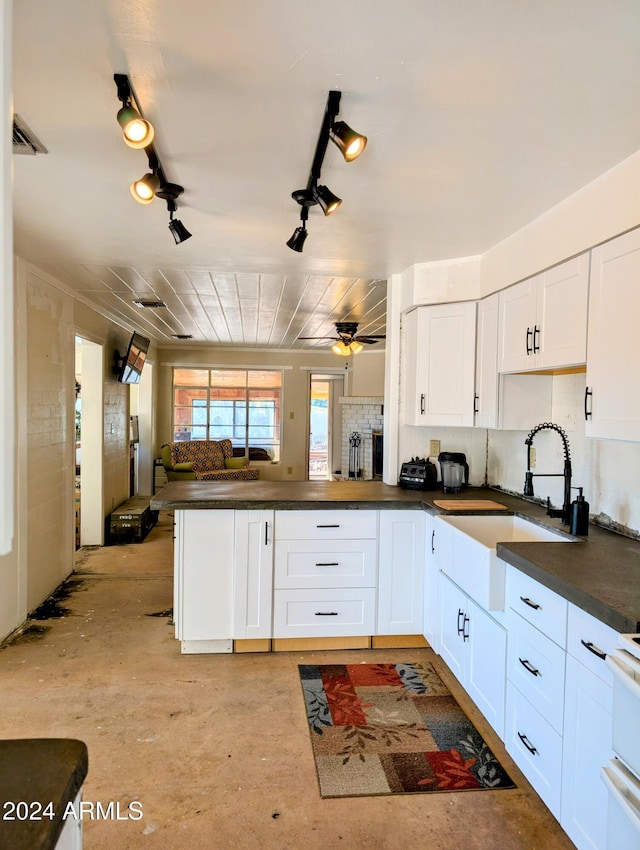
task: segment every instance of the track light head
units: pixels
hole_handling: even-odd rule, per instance
[[[346,162],[350,162],[357,158],[365,149],[367,142],[367,137],[357,133],[343,121],[337,121],[332,124],[330,131],[330,138],[340,150]]]
[[[314,199],[323,211],[325,216],[327,216],[335,212],[342,202],[340,198],[334,194],[324,185],[320,185],[315,187],[313,194]]]
[[[134,199],[141,204],[148,204],[152,202],[160,185],[160,181],[156,172],[151,172],[146,174],[141,178],[133,182],[130,187],[130,191]]]
[[[123,137],[126,144],[130,147],[136,149],[141,149],[147,147],[152,143],[154,136],[154,129],[151,123],[142,117],[129,101],[124,104],[117,114],[117,119],[123,131]]]
[[[169,229],[173,236],[176,244],[180,244],[193,236],[185,227],[180,220],[171,218],[169,224]]]
[[[298,226],[286,244],[291,250],[302,253],[304,244],[308,234],[303,221],[302,226]]]

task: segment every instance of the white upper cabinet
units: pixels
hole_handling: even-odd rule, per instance
[[[403,412],[404,425],[472,426],[474,418],[474,382],[476,343],[476,302],[458,302],[432,306],[421,306],[406,314],[404,320],[404,357],[402,367],[402,376],[404,397]]]
[[[572,366],[585,363],[586,357],[587,318],[589,283],[589,253],[565,262],[547,271],[500,292],[498,369],[501,373]]]
[[[592,266],[590,287],[587,368],[585,406],[585,429],[587,436],[634,441],[640,441],[640,358],[638,352],[638,318],[640,314],[640,230],[633,230],[592,250]]]
[[[497,293],[483,299],[478,303],[477,316],[476,360],[475,375],[474,426],[484,428],[493,428],[497,427],[498,407],[498,383],[497,362],[498,338],[499,294]]]

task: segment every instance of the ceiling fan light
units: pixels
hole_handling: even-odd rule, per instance
[[[365,149],[367,142],[367,137],[357,133],[344,122],[340,121],[333,123],[330,132],[330,137],[342,153],[345,161],[350,162],[357,158]]]
[[[318,185],[314,191],[314,198],[321,208],[325,216],[332,214],[340,205],[343,201],[324,185]]]
[[[353,340],[349,346],[352,354],[356,354],[360,353],[363,349],[364,346],[359,342],[355,340]]]
[[[342,356],[350,356],[351,352],[350,346],[343,341],[341,340],[332,345],[332,351],[336,354]]]
[[[125,105],[118,111],[117,116],[118,122],[122,128],[124,141],[129,146],[135,149],[141,149],[150,145],[154,137],[154,129],[152,124],[141,116],[137,110],[131,105]]]
[[[304,244],[308,234],[308,232],[304,226],[298,226],[290,238],[286,243],[289,248],[297,252],[302,252]]]
[[[154,173],[147,173],[141,178],[133,182],[130,186],[130,191],[134,199],[141,204],[149,204],[154,199],[156,191],[159,187],[160,183],[158,176]]]

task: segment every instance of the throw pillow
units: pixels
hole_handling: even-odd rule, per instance
[[[245,457],[226,457],[225,460],[225,469],[242,469],[248,466],[248,459]]]

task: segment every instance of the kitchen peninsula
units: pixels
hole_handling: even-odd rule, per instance
[[[233,652],[234,641],[256,641],[255,648],[265,647],[271,639],[422,634],[425,556],[431,544],[431,522],[443,509],[434,504],[444,497],[440,491],[412,491],[374,481],[262,482],[172,482],[152,498],[152,510],[175,510],[176,527],[174,620],[183,652]],[[619,632],[640,632],[640,542],[593,526],[587,538],[571,538],[573,544],[522,542],[498,543],[497,556]],[[466,488],[455,500],[497,500],[508,512],[560,531],[559,520],[550,519],[542,506],[491,488]],[[320,604],[341,600],[345,614]],[[336,563],[345,558],[347,575],[340,575]],[[455,513],[476,513],[458,508]],[[505,509],[481,514],[505,513]]]

